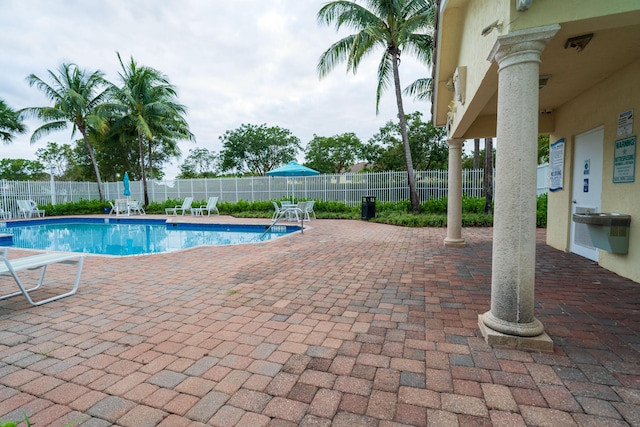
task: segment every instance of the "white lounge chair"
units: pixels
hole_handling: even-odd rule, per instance
[[[45,210],[39,209],[36,203],[32,200],[17,200],[18,210],[18,216],[22,216],[25,218],[31,218],[34,214],[38,217],[45,217]]]
[[[191,205],[193,201],[193,197],[185,197],[184,201],[183,201],[182,205],[178,205],[172,208],[165,208],[165,213],[168,215],[172,214],[173,215],[177,215],[177,212],[180,211],[182,212],[182,215],[184,215],[186,211],[192,212],[192,208]]]
[[[129,215],[130,211],[128,203],[126,199],[117,199],[113,202],[109,201],[111,208],[109,215],[110,216],[115,213],[116,216],[125,215]]]
[[[132,214],[146,215],[143,204],[141,201],[137,201],[133,200],[127,202],[128,210],[129,208],[129,213]]]
[[[11,275],[14,279],[20,291],[2,295],[0,295],[0,300],[2,300],[22,294],[31,305],[37,306],[62,298],[75,294],[78,288],[85,255],[74,253],[47,253],[14,259],[7,259],[8,248],[2,251],[0,266],[0,275]],[[72,290],[68,292],[56,295],[36,302],[31,297],[30,292],[37,290],[43,285],[47,266],[55,263],[76,264],[77,268]],[[31,270],[41,268],[40,277],[35,287],[27,289],[18,276],[18,272],[22,270]]]
[[[0,208],[0,218],[3,219],[12,219],[12,212],[10,211],[5,211],[4,209]]]
[[[210,196],[206,205],[202,205],[198,208],[193,208],[192,210],[192,214],[195,215],[203,215],[204,211],[208,211],[208,216],[210,216],[211,212],[212,211],[213,211],[219,215],[219,211],[217,207],[218,196],[213,196],[211,198]]]

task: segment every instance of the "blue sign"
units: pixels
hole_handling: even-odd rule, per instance
[[[588,193],[589,191],[589,179],[587,178],[584,179],[583,188],[583,192]]]

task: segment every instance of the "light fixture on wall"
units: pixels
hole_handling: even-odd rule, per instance
[[[549,75],[540,75],[539,78],[539,89],[543,89],[547,84],[551,76]]]
[[[589,43],[593,37],[594,33],[589,33],[591,34],[587,34],[570,38],[566,40],[564,47],[565,49],[572,48],[576,49],[577,52],[581,52]]]
[[[496,20],[482,30],[481,35],[484,36],[488,35],[493,29],[497,29],[498,33],[502,31],[502,22],[498,20]]]
[[[533,0],[516,0],[516,10],[519,11],[525,11],[529,9],[531,7],[532,3]]]

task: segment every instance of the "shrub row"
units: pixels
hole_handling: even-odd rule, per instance
[[[441,227],[446,226],[447,198],[429,200],[421,203],[421,213],[417,214],[411,211],[410,201],[390,202],[384,202],[376,201],[376,217],[370,221],[398,225],[416,227]],[[221,214],[252,218],[269,218],[274,210],[273,201],[258,201],[254,202],[240,201],[235,203],[227,202],[219,202],[217,206]],[[110,206],[108,202],[102,202],[94,200],[83,200],[76,202],[41,206],[50,216],[68,215],[97,214],[109,212]],[[462,222],[465,227],[492,226],[493,222],[492,215],[484,213],[485,198],[462,197]],[[314,210],[318,218],[333,219],[359,219],[361,215],[361,206],[349,206],[343,203],[334,201],[315,201]],[[537,202],[536,222],[538,227],[547,227],[547,194],[538,197]],[[151,202],[145,211],[150,214],[165,214],[165,208],[181,205],[181,200],[169,199],[162,203]],[[195,201],[192,206],[206,205],[206,201]]]

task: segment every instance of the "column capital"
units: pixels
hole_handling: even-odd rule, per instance
[[[446,141],[450,149],[461,148],[465,141],[465,139],[459,138],[453,138],[451,139],[447,139],[447,141]]]
[[[520,54],[518,58],[513,61],[514,63],[530,61],[534,61],[539,62],[539,57],[546,45],[557,33],[560,29],[560,24],[554,24],[546,26],[512,32],[498,37],[487,59],[491,62],[495,61],[499,63],[501,68],[508,65],[503,63],[505,59],[510,57],[515,54]]]

